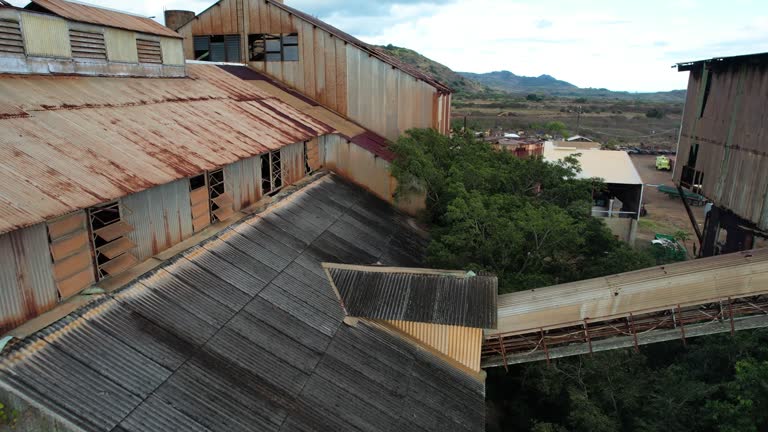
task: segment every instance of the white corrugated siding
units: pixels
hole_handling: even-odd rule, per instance
[[[355,144],[350,143],[345,139],[337,135],[327,135],[320,138],[320,153],[325,165],[368,189],[383,199],[392,202],[396,184],[390,173],[389,163],[385,160],[376,156],[372,153]]]
[[[261,184],[261,155],[239,161],[224,167],[225,191],[230,194],[234,201],[233,206],[234,210],[238,211],[258,201],[262,197]]]
[[[304,142],[300,142],[286,146],[281,149],[281,166],[283,182],[284,185],[288,185],[296,182],[305,177],[306,173],[304,158]]]
[[[393,141],[408,129],[415,128],[428,128],[435,127],[433,114],[439,115],[434,99],[436,91],[432,86],[405,73],[349,44],[346,46],[347,60],[346,66],[348,83],[347,94],[347,116],[369,129]]]
[[[134,63],[138,63],[138,55],[136,41],[136,33],[129,31],[111,28],[104,28],[105,41],[107,48],[107,54],[109,61]]]
[[[25,13],[21,15],[21,23],[25,46],[27,55],[35,56],[54,57],[71,57],[70,45],[68,29],[68,25],[66,21],[60,18],[35,14]]]
[[[14,231],[0,236],[0,334],[51,308],[58,302],[58,293],[53,274],[53,265],[50,254],[46,224],[38,224],[30,227]]]
[[[189,187],[189,179],[183,179],[122,198],[121,205],[122,219],[134,227],[134,231],[126,235],[137,245],[132,252],[141,262],[160,252],[169,248],[187,238],[193,234]]]
[[[184,65],[185,63],[182,43],[182,39],[160,37],[160,40],[163,64],[168,65]]]

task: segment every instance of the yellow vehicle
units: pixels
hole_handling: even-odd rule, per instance
[[[656,161],[656,169],[659,170],[665,170],[670,171],[671,169],[670,159],[668,157],[661,155],[663,156],[657,156]]]

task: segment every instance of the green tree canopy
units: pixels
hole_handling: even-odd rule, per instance
[[[427,200],[426,221],[430,223],[432,239],[428,252],[430,264],[437,267],[492,271],[499,277],[501,293],[592,277],[653,264],[647,256],[634,251],[614,237],[601,221],[590,216],[593,190],[604,187],[599,181],[575,178],[580,169],[576,158],[569,158],[559,163],[548,163],[540,158],[519,159],[509,152],[495,152],[491,146],[468,135],[458,135],[450,138],[429,130],[412,130],[391,147],[398,156],[391,169],[399,182],[398,193],[426,192]]]

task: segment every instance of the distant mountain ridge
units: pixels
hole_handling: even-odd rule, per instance
[[[459,75],[493,89],[510,93],[542,93],[554,96],[571,97],[588,97],[628,99],[643,98],[667,102],[685,102],[686,90],[677,90],[662,92],[637,93],[622,91],[613,91],[603,88],[581,88],[568,82],[560,80],[546,74],[535,77],[519,76],[506,70],[479,74],[466,72],[456,72]]]
[[[457,96],[466,96],[497,92],[525,95],[534,93],[560,97],[575,97],[610,98],[627,100],[638,99],[644,99],[659,102],[681,103],[685,101],[686,90],[675,90],[667,92],[637,93],[590,88],[580,88],[575,85],[546,74],[536,77],[520,76],[506,70],[483,73],[456,72],[445,66],[409,49],[390,45],[384,46],[376,46],[376,48],[389,55],[428,74],[457,92]]]
[[[558,90],[571,90],[578,89],[578,87],[565,81],[559,80],[549,75],[544,74],[537,77],[519,76],[509,71],[504,70],[480,74],[465,72],[457,72],[457,74],[466,78],[473,80],[489,87],[501,90],[513,92],[528,92]]]

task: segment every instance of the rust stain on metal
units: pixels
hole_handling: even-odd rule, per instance
[[[128,14],[79,3],[74,3],[61,0],[32,0],[32,3],[43,8],[51,13],[70,20],[136,31],[144,33],[176,38],[182,38],[179,34],[168,28],[149,18],[136,15]]]
[[[0,159],[6,169],[13,173],[0,187],[0,233],[24,227],[67,213],[131,194],[332,132],[332,128],[214,65],[190,64],[188,68],[189,79],[155,79],[96,77],[25,76],[0,75],[0,94],[8,95],[2,106],[30,113],[31,117],[0,118],[6,139],[0,138]]]

